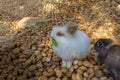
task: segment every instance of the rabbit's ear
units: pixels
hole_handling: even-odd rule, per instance
[[[67,26],[68,31],[70,34],[74,34],[78,27],[78,24],[76,23],[70,22],[72,23],[68,23]]]

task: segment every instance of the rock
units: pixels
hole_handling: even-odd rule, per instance
[[[56,80],[55,77],[51,77],[51,78],[48,79],[50,80]]]
[[[43,74],[40,72],[36,72],[35,75],[37,76],[41,76]]]
[[[76,80],[76,74],[73,73],[72,76],[72,80]]]
[[[76,74],[76,80],[83,80],[83,79],[82,75],[78,74]]]
[[[90,80],[100,80],[98,78],[94,77]]]
[[[68,78],[67,77],[63,77],[62,80],[68,80]]]
[[[74,60],[73,64],[76,65],[78,64],[78,60]]]
[[[88,77],[90,75],[86,72],[84,72],[83,75],[84,77]]]
[[[80,70],[87,71],[87,67],[83,66],[82,66],[78,68],[82,69]]]
[[[75,70],[76,69],[78,68],[78,65],[75,65],[73,66]]]
[[[20,53],[20,49],[19,48],[15,48],[13,51],[13,55],[14,53],[15,55]]]
[[[45,76],[41,76],[37,79],[40,80],[47,80],[49,79]]]
[[[56,75],[59,79],[62,75],[62,71],[60,70],[55,70]]]
[[[25,65],[30,65],[32,63],[31,59],[27,59],[29,60],[26,60]]]
[[[56,78],[55,80],[62,80],[60,78]]]
[[[48,56],[46,59],[46,62],[50,62],[51,60],[50,56],[49,58]]]
[[[79,69],[77,69],[77,73],[81,75],[83,74],[83,70]]]
[[[52,61],[59,62],[60,60],[61,59],[56,56],[53,56],[52,59]]]
[[[102,77],[104,75],[102,71],[100,70],[96,70],[95,72],[95,76],[100,77]]]
[[[89,74],[89,78],[95,77],[94,76],[94,72],[93,72]]]
[[[107,80],[107,77],[103,76],[104,77],[100,77],[100,80]]]
[[[78,63],[79,66],[82,66],[83,64],[82,60],[81,62],[80,60]]]
[[[61,71],[63,72],[61,73],[66,73],[68,70],[66,68],[62,67]]]
[[[71,66],[69,70],[69,71],[73,72],[74,70],[73,66]]]
[[[44,71],[43,74],[44,76],[49,77],[50,77],[50,73],[46,71]]]
[[[86,61],[84,61],[83,64],[84,66],[89,67],[93,67],[93,66],[90,62]]]
[[[72,72],[68,71],[66,73],[67,77],[71,77],[72,76]]]
[[[112,77],[108,77],[110,78],[107,80],[116,80]]]
[[[28,71],[32,71],[31,72],[35,70],[36,69],[36,65],[31,65],[28,69],[30,70]]]

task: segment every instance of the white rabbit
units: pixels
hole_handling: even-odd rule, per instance
[[[85,59],[90,52],[91,48],[90,47],[90,42],[89,38],[84,32],[80,31],[77,30],[78,26],[78,24],[76,23],[69,23],[63,26],[54,26],[51,33],[51,38],[56,41],[56,45],[54,45],[52,46],[54,51],[57,55],[58,57],[62,58],[62,67],[65,67],[70,68],[74,59],[81,59],[79,60]]]

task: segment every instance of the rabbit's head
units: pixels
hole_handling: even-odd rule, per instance
[[[100,39],[95,43],[94,48],[98,53],[102,48],[104,48],[108,46],[113,43],[113,40],[109,39]]]
[[[63,26],[53,26],[53,28],[50,36],[51,36],[52,39],[56,40],[56,41],[58,44],[66,40],[71,39],[72,39],[76,32],[78,25],[75,23],[69,23]]]
[[[100,39],[95,43],[94,48],[94,50],[97,50],[95,51],[99,53],[98,56],[98,62],[99,64],[103,64],[104,63],[108,53],[107,45],[108,46],[114,42],[110,39]]]

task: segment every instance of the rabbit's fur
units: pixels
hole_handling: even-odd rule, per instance
[[[120,45],[114,44],[113,40],[109,39],[100,39],[95,43],[94,48],[98,53],[98,62],[101,64],[105,64],[107,68],[109,71],[114,73],[116,80],[120,80]]]
[[[51,33],[51,38],[56,40],[56,41],[58,45],[57,46],[53,46],[52,45],[53,49],[57,55],[58,56],[62,59],[62,67],[65,67],[70,68],[74,59],[78,59],[82,60],[82,59],[86,58],[90,51],[90,42],[89,38],[84,32],[80,31],[77,30],[78,25],[75,23],[69,23],[63,26],[54,26]]]

